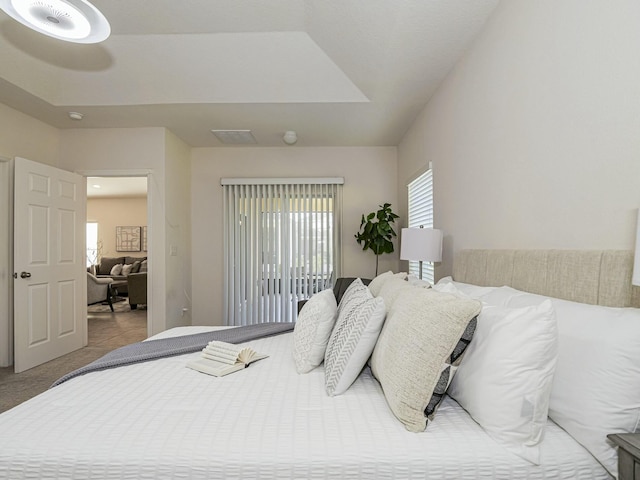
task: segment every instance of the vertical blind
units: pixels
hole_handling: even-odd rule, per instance
[[[297,302],[331,286],[340,269],[340,228],[342,179],[223,179],[224,237],[225,325],[245,325],[275,321],[294,322],[297,315]]]
[[[425,228],[433,228],[433,181],[432,170],[430,169],[411,182],[408,186],[408,228],[416,228],[422,226]],[[423,262],[422,267],[422,278],[433,283],[434,279],[434,267],[432,262]],[[409,272],[419,276],[419,261],[409,261]]]

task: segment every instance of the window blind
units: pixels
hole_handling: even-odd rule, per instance
[[[432,170],[430,169],[408,184],[408,228],[414,228],[422,226],[425,228],[433,228],[433,179]],[[423,262],[422,267],[422,278],[430,282],[434,283],[434,267],[433,262]],[[409,261],[409,272],[419,276],[419,261]]]
[[[297,302],[333,285],[334,278],[339,275],[340,251],[341,184],[337,183],[312,183],[307,181],[292,183],[265,182],[255,183],[244,180],[223,182],[225,281],[225,325],[244,325],[276,321],[294,322],[297,315]]]

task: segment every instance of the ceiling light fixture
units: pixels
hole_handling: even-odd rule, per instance
[[[83,119],[84,114],[77,112],[68,112],[68,116],[73,120],[79,121]]]
[[[297,141],[298,140],[297,135],[295,131],[289,130],[291,131],[286,131],[283,136],[283,141],[288,145],[294,145]]]
[[[0,9],[17,21],[38,32],[64,41],[87,44],[101,42],[110,36],[110,26],[107,20],[99,10],[86,0],[0,0]]]

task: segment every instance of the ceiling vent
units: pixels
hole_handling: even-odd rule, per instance
[[[210,130],[222,143],[227,144],[256,144],[257,142],[254,136],[252,135],[251,130]]]

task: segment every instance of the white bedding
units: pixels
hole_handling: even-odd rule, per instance
[[[188,360],[197,358],[197,353],[92,373],[71,380],[0,415],[0,478],[15,479],[256,479],[347,479],[364,478],[387,479],[610,479],[599,463],[564,431],[550,421],[542,445],[542,465],[536,466],[514,455],[496,443],[452,400],[447,397],[424,433],[410,433],[391,414],[378,383],[367,368],[343,396],[327,397],[322,366],[305,375],[297,375],[291,352],[291,333],[249,342],[257,351],[271,355],[246,369],[218,379],[184,367]],[[166,332],[154,338],[211,330],[211,327],[183,327]]]

